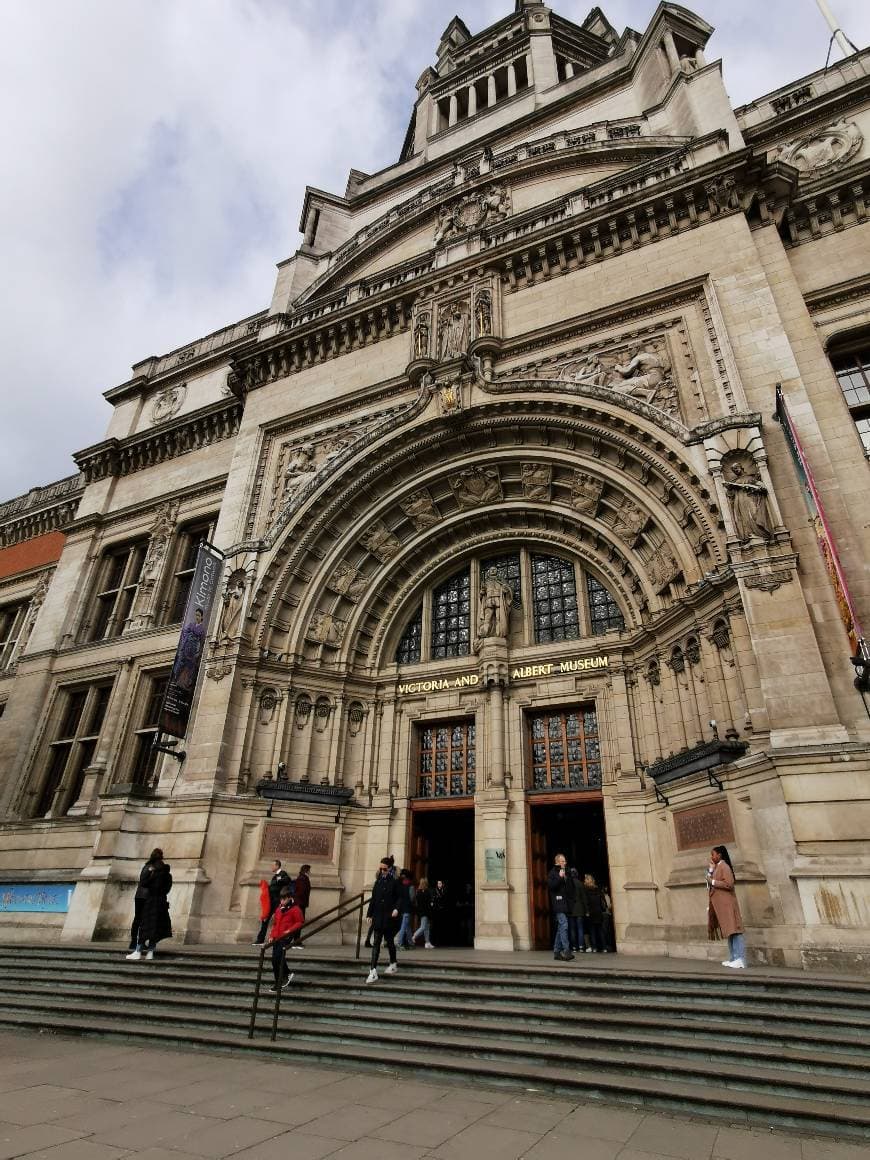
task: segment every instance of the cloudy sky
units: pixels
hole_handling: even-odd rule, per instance
[[[396,160],[408,121],[416,78],[432,60],[441,31],[457,11],[474,33],[512,10],[512,0],[2,0],[3,42],[0,51],[0,125],[6,161],[0,195],[0,278],[3,373],[0,430],[0,501],[74,472],[71,453],[103,439],[110,410],[101,393],[129,376],[131,363],[171,349],[269,304],[276,262],[297,249],[299,213],[305,184],[342,193],[350,167],[372,172]],[[730,98],[738,105],[824,65],[829,35],[813,0],[691,0],[689,6],[717,26],[707,58],[723,57]],[[865,0],[831,0],[842,26],[859,48],[870,44],[870,7]],[[603,0],[601,6],[616,27],[646,28],[655,0]],[[554,5],[562,15],[580,22],[592,4],[563,0]]]

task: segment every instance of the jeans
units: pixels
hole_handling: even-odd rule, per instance
[[[556,928],[553,950],[555,954],[562,953],[566,954],[570,952],[570,945],[568,937],[568,916],[564,913],[559,912],[554,915],[555,926]]]
[[[287,979],[289,975],[289,969],[287,966],[285,954],[287,943],[285,939],[272,944],[272,968],[276,986],[280,985],[278,977],[283,976],[283,980]]]
[[[570,949],[575,950],[583,950],[585,945],[584,934],[584,917],[571,915],[568,919]]]
[[[431,944],[431,933],[430,920],[429,916],[424,915],[420,917],[420,926],[412,935],[412,942],[415,942],[418,937],[422,934],[426,944]]]
[[[376,969],[380,952],[382,941],[386,942],[389,956],[389,960],[391,964],[396,963],[396,948],[394,936],[391,929],[386,931],[378,929],[373,929],[372,936],[372,944],[371,967],[372,971]]]
[[[737,959],[745,960],[745,939],[743,933],[736,933],[728,936],[730,958],[732,962]]]
[[[412,920],[413,916],[410,912],[405,912],[401,918],[401,923],[395,940],[400,948],[411,947],[411,942]]]

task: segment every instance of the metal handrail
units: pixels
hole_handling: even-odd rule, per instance
[[[359,960],[362,938],[362,922],[363,910],[367,900],[366,892],[362,892],[340,903],[319,915],[314,922],[320,924],[307,931],[306,937],[319,933],[357,911],[358,915],[355,958]],[[266,948],[265,943],[260,949],[255,987],[248,1032],[248,1038],[253,1040],[260,997]],[[276,1038],[283,986],[276,981],[276,988],[270,1039],[274,1042]],[[283,979],[286,966],[287,944],[281,943],[282,952],[278,978]],[[327,922],[321,923],[322,918],[335,914]],[[299,944],[304,943],[304,937],[299,937]]]

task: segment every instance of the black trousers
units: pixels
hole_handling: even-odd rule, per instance
[[[138,943],[138,933],[143,909],[146,899],[134,899],[134,916],[130,933],[130,950],[136,950]]]
[[[372,970],[376,969],[380,953],[382,941],[386,942],[390,964],[396,963],[396,956],[395,935],[392,929],[384,931],[372,928],[372,944],[371,967]]]
[[[279,978],[282,982],[288,978],[290,973],[286,961],[285,953],[289,940],[281,940],[272,944],[272,966],[275,984],[279,985]]]
[[[260,927],[255,941],[260,944],[264,942],[270,921],[278,905],[278,902],[270,902],[270,909],[268,917],[261,921]]]

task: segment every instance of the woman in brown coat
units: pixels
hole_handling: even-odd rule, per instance
[[[737,969],[745,969],[745,944],[743,923],[735,892],[735,877],[732,864],[726,847],[720,845],[711,850],[711,866],[707,876],[709,895],[710,918],[714,919],[722,934],[728,937],[730,958],[724,961],[722,965]]]

